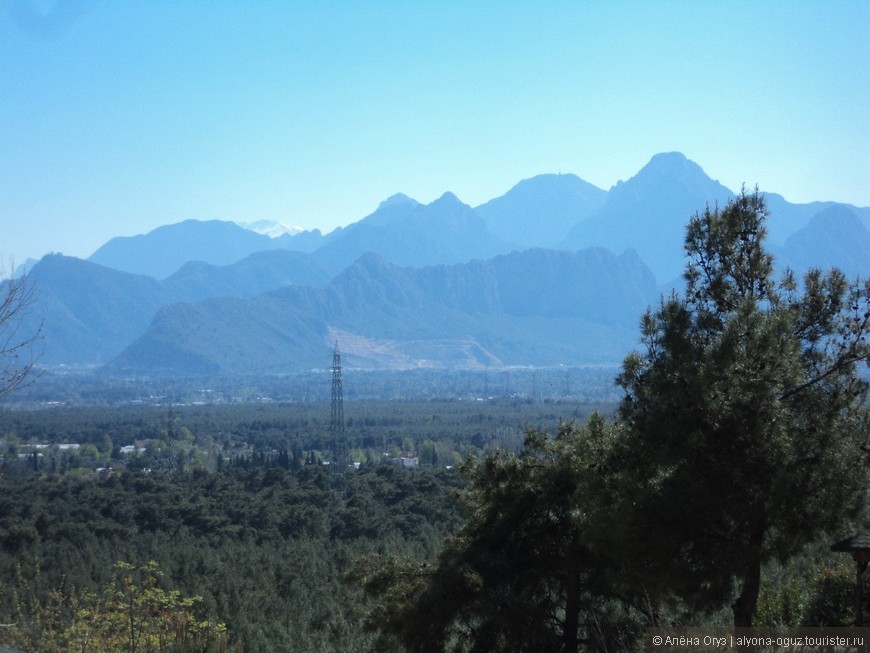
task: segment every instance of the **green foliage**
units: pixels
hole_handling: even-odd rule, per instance
[[[221,465],[301,467],[309,457],[316,461],[329,446],[330,406],[329,402],[214,405],[157,406],[68,407],[0,412],[0,473],[33,474],[32,461],[19,461],[17,454],[35,451],[34,444],[50,444],[49,449],[40,449],[39,472],[52,474],[82,466],[92,471],[97,467],[122,465],[131,469],[149,468],[172,473],[195,469],[216,469]],[[418,452],[422,465],[453,465],[470,454],[479,456],[499,448],[519,449],[524,426],[533,423],[553,428],[561,417],[584,419],[600,405],[574,401],[538,403],[518,400],[479,401],[386,402],[382,401],[346,402],[347,432],[354,455],[365,465],[379,464],[403,452]],[[147,449],[135,455],[121,455],[120,447],[139,444]],[[61,443],[79,443],[86,453],[57,450]],[[288,457],[285,463],[278,461],[283,454]]]
[[[854,622],[856,583],[854,562],[840,555],[833,561],[829,552],[824,558],[800,556],[783,566],[774,563],[767,572],[759,597],[756,624],[760,626],[777,627],[798,625],[808,627],[843,627],[852,626]],[[870,607],[870,596],[864,595],[865,611]]]
[[[820,567],[812,577],[808,599],[802,610],[800,623],[805,626],[822,627],[842,627],[854,625],[854,618],[856,583],[854,566],[841,560],[839,565]],[[865,593],[864,608],[866,614],[868,598]]]
[[[45,582],[37,565],[33,580],[24,579],[19,566],[11,592],[15,599],[16,622],[7,626],[0,635],[6,643],[34,652],[76,651],[82,653],[220,653],[226,652],[227,636],[225,625],[196,617],[196,611],[202,597],[184,597],[176,590],[168,591],[159,586],[160,575],[157,563],[153,562],[138,567],[119,561],[115,566],[116,572],[111,581],[99,592],[77,591],[62,578],[58,586],[47,591],[40,586]]]
[[[329,404],[76,408],[8,412],[0,417],[9,457],[0,481],[0,582],[13,583],[15,565],[43,569],[32,595],[47,606],[56,587],[75,588],[75,597],[98,596],[113,579],[113,563],[121,558],[139,566],[156,560],[165,574],[160,586],[187,596],[202,596],[202,611],[227,624],[231,651],[365,651],[373,637],[361,630],[362,591],[343,582],[357,558],[375,554],[432,562],[446,536],[459,528],[463,514],[453,495],[463,482],[457,472],[444,468],[461,456],[510,442],[527,422],[555,423],[558,413],[583,415],[589,407],[576,403],[554,404],[508,401],[468,402],[348,402],[348,434],[358,442],[364,459],[360,471],[349,476],[346,500],[340,500],[331,489],[327,472],[316,462],[329,418]],[[426,460],[419,470],[405,470],[384,462],[383,451],[399,450],[405,438]],[[111,440],[113,474],[95,474],[93,453],[107,451]],[[0,623],[14,622],[15,608],[8,596],[0,594]],[[118,459],[120,446],[142,441],[150,448],[146,453]],[[69,441],[87,446],[88,457],[55,446]],[[19,462],[19,451],[40,451],[40,469],[32,470],[32,455]],[[207,462],[186,458],[182,469],[177,454],[197,451]],[[56,600],[58,606],[72,605],[70,594]],[[34,603],[23,614],[39,613]],[[36,443],[51,444],[47,449],[34,449]],[[33,571],[25,579],[35,583]]]
[[[613,429],[597,415],[584,427],[564,422],[553,439],[533,429],[528,432],[523,450],[518,454],[503,452],[479,461],[469,460],[464,469],[469,485],[462,498],[469,518],[459,532],[447,540],[436,565],[379,557],[367,557],[356,570],[353,578],[378,600],[366,622],[381,635],[380,644],[386,650],[397,642],[410,651],[422,653],[441,651],[577,651],[583,640],[590,647],[612,648],[616,639],[628,637],[625,628],[608,628],[607,624],[621,618],[613,610],[607,577],[613,570],[606,559],[592,551],[589,515],[605,481],[598,464],[610,444]]]
[[[63,630],[77,607],[77,600],[64,578],[54,586],[47,581],[39,565],[35,565],[31,576],[24,575],[21,564],[16,564],[12,578],[6,583],[0,582],[0,592],[5,598],[7,609],[4,613],[11,616],[0,630],[0,643],[12,645],[26,651],[55,651],[58,644],[54,641],[56,633]]]
[[[217,474],[201,470],[177,475],[120,472],[109,477],[35,476],[0,480],[0,584],[16,587],[15,568],[33,600],[18,603],[9,592],[0,592],[0,623],[33,623],[60,610],[67,625],[71,618],[69,596],[78,597],[78,609],[89,609],[87,621],[109,629],[102,612],[112,603],[105,587],[118,591],[135,588],[134,595],[156,610],[161,601],[193,596],[203,597],[193,607],[227,626],[230,649],[236,652],[303,651],[326,650],[362,651],[371,638],[359,627],[361,592],[342,580],[357,558],[373,552],[421,559],[432,558],[444,537],[458,526],[461,516],[453,495],[460,481],[457,473],[442,469],[403,470],[389,465],[350,475],[346,503],[331,490],[327,472],[317,465],[294,472],[278,468],[231,469]],[[131,575],[132,585],[112,565],[120,558],[146,570],[149,560],[158,562],[163,575],[155,585],[143,571]],[[52,598],[59,587],[70,589],[63,597]],[[33,626],[32,643],[45,628]],[[49,650],[27,645],[26,651]]]
[[[732,599],[735,578],[741,589],[732,606],[736,625],[750,625],[760,587],[761,565],[772,559],[787,559],[823,532],[837,530],[858,509],[867,479],[868,412],[866,408],[867,386],[858,369],[870,359],[870,282],[850,287],[840,272],[808,272],[801,292],[790,274],[777,283],[772,276],[772,259],[764,248],[766,209],[761,195],[743,193],[722,210],[710,208],[690,221],[686,241],[688,257],[686,294],[665,299],[658,310],[646,313],[641,327],[645,352],[627,357],[618,381],[627,394],[618,411],[625,434],[610,456],[617,485],[614,507],[621,529],[614,532],[614,543],[638,571],[637,581],[653,593],[677,595],[692,609],[713,610]]]
[[[227,634],[224,624],[197,618],[194,611],[203,598],[196,596],[183,598],[177,590],[167,591],[158,585],[160,574],[157,563],[152,561],[139,567],[123,562],[116,563],[114,577],[100,595],[86,594],[80,606],[74,613],[74,619],[61,635],[68,648],[85,653],[153,653],[199,651],[206,653],[222,653],[226,650]]]

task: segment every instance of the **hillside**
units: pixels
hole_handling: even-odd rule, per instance
[[[30,272],[30,280],[35,290],[35,298],[26,315],[22,328],[35,333],[41,323],[43,328],[42,351],[39,361],[42,365],[94,366],[108,362],[144,332],[160,308],[178,302],[193,302],[217,296],[250,297],[284,285],[299,283],[310,285],[325,284],[329,278],[319,265],[307,255],[286,251],[268,251],[255,254],[231,266],[218,267],[200,263],[189,263],[169,279],[158,281],[148,276],[130,274],[75,258],[58,255],[45,256]]]
[[[278,238],[272,238],[230,222],[215,220],[204,221],[187,220],[180,223],[160,227],[146,234],[111,239],[89,257],[89,261],[117,270],[164,279],[170,276],[186,263],[196,261],[218,266],[230,265],[256,252],[277,248],[310,251],[316,248],[322,239],[319,232],[303,232],[293,235],[286,234]]]
[[[779,251],[782,266],[788,265],[798,273],[802,273],[812,267],[820,267],[826,269],[836,266],[852,279],[858,276],[866,277],[870,272],[870,233],[855,212],[843,205],[833,205],[817,213],[806,227],[791,235]]]
[[[373,252],[396,265],[412,267],[466,262],[475,258],[488,258],[511,249],[509,245],[491,234],[483,219],[451,193],[446,194],[426,206],[404,196],[395,196],[383,203],[375,213],[352,225],[316,252],[315,256],[336,273],[367,252]]]
[[[632,251],[618,256],[600,249],[565,253],[531,250],[486,261],[418,269],[397,267],[369,253],[323,288],[286,287],[249,300],[217,299],[195,304],[172,305],[161,310],[146,333],[105,368],[111,374],[222,374],[258,370],[266,372],[292,371],[321,365],[337,339],[350,367],[406,369],[417,367],[483,367],[497,365],[548,365],[618,361],[636,339],[636,319],[656,297],[655,279]]]
[[[646,166],[628,181],[619,183],[610,190],[602,207],[584,222],[574,227],[559,247],[566,249],[597,246],[617,251],[632,247],[653,272],[659,283],[665,283],[681,275],[684,266],[683,245],[686,224],[694,213],[716,203],[724,205],[733,194],[730,190],[708,177],[700,167],[678,152],[655,155]]]
[[[607,195],[605,191],[571,174],[547,174],[520,181],[503,196],[493,199],[475,208],[475,212],[484,219],[490,231],[499,238],[523,248],[538,247],[552,247],[564,239],[573,226],[585,220],[605,203]]]

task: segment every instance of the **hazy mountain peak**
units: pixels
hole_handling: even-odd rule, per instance
[[[373,269],[379,269],[391,266],[391,264],[382,256],[376,252],[372,251],[366,251],[357,258],[342,274],[347,274],[349,270],[356,268]]]
[[[865,276],[870,266],[870,234],[858,215],[851,208],[841,205],[832,205],[814,215],[807,226],[787,238],[779,256],[780,261],[797,271],[802,272],[812,267],[825,269],[836,267],[850,277]]]
[[[608,194],[607,203],[619,205],[636,202],[643,196],[661,203],[667,197],[685,196],[693,198],[692,202],[699,202],[691,210],[702,209],[705,202],[713,203],[724,200],[734,195],[731,191],[709,177],[699,165],[687,158],[680,151],[656,154],[639,172],[627,181],[617,183]],[[688,218],[688,214],[679,218],[684,223]]]
[[[814,265],[834,266],[840,258],[845,259],[848,252],[870,255],[870,233],[857,214],[845,205],[832,205],[814,215],[807,226],[788,237],[784,243],[787,250],[797,249],[805,251],[807,255],[813,254],[822,259],[823,254],[827,255],[828,260],[820,260]],[[833,254],[825,251],[832,248],[843,250]]]
[[[611,189],[602,208],[587,221],[576,226],[561,245],[570,249],[601,245],[617,252],[632,245],[653,271],[660,283],[678,277],[682,271],[684,263],[683,245],[686,225],[690,217],[709,203],[723,205],[734,193],[706,175],[701,167],[678,152],[656,154],[646,166],[626,182],[621,182]]]
[[[655,154],[647,164],[629,181],[659,183],[665,180],[685,184],[697,182],[709,182],[709,178],[700,166],[687,158],[680,152],[670,152]]]
[[[436,205],[441,206],[446,206],[455,205],[466,206],[453,192],[447,191],[430,205],[434,206]]]
[[[566,188],[574,190],[579,189],[585,189],[590,187],[597,188],[582,179],[576,175],[571,173],[563,173],[545,173],[537,175],[533,177],[524,179],[514,185],[508,193],[520,191],[525,191],[532,188],[552,188],[557,187]]]
[[[192,260],[199,260],[218,265],[225,265],[233,263],[256,251],[277,247],[276,242],[265,236],[246,229],[233,222],[217,220],[202,221],[190,219],[176,224],[161,226],[143,235],[113,238],[91,255],[88,260],[104,266],[133,273],[144,274],[160,279],[168,277],[185,263]]]
[[[811,220],[808,226],[809,228],[820,229],[833,233],[844,234],[849,234],[866,232],[867,230],[857,214],[847,206],[837,204],[829,207],[817,213]]]
[[[503,195],[475,208],[475,212],[485,220],[490,231],[504,240],[523,247],[553,247],[565,237],[572,227],[588,218],[604,203],[608,193],[572,174],[555,174],[544,174],[522,180]]]
[[[379,205],[378,209],[405,204],[418,205],[419,203],[412,198],[402,193],[397,193],[382,201]]]
[[[696,165],[686,157],[683,153],[676,151],[669,152],[655,153],[646,166],[655,166],[659,165],[672,166],[682,166],[686,164],[691,164]]]
[[[522,203],[528,207],[533,206],[537,207],[563,204],[567,204],[572,200],[576,203],[592,204],[596,207],[602,204],[606,195],[605,191],[571,173],[546,173],[522,180],[516,184],[504,195],[490,201],[478,208],[487,207],[491,205],[510,201]]]

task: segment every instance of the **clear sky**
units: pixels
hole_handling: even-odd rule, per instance
[[[6,264],[54,251],[85,258],[112,236],[137,234],[184,219],[272,220],[327,231],[360,219],[397,191],[427,203],[449,190],[473,206],[504,193],[518,180],[547,172],[571,172],[605,189],[635,174],[656,152],[679,150],[703,167],[707,174],[735,190],[742,182],[784,195],[790,201],[834,200],[870,206],[870,0],[759,2],[624,2],[324,1],[0,0],[0,257]]]

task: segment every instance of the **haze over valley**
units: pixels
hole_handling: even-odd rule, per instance
[[[455,369],[477,370],[522,367],[615,365],[637,344],[640,315],[681,282],[684,259],[682,243],[688,218],[708,205],[721,207],[735,194],[679,152],[657,154],[635,175],[606,191],[570,174],[545,174],[521,181],[503,195],[473,208],[448,191],[427,205],[399,193],[384,200],[371,215],[325,234],[317,230],[266,235],[231,222],[190,220],[161,227],[140,236],[112,238],[86,260],[53,254],[32,265],[29,276],[38,292],[23,328],[43,328],[41,367],[93,370],[107,376],[165,376],[186,377],[299,372],[324,366],[337,342],[349,367],[374,370]],[[830,202],[795,204],[768,192],[770,245],[780,271],[787,266],[801,274],[812,266],[837,266],[851,278],[870,270],[870,208]]]

